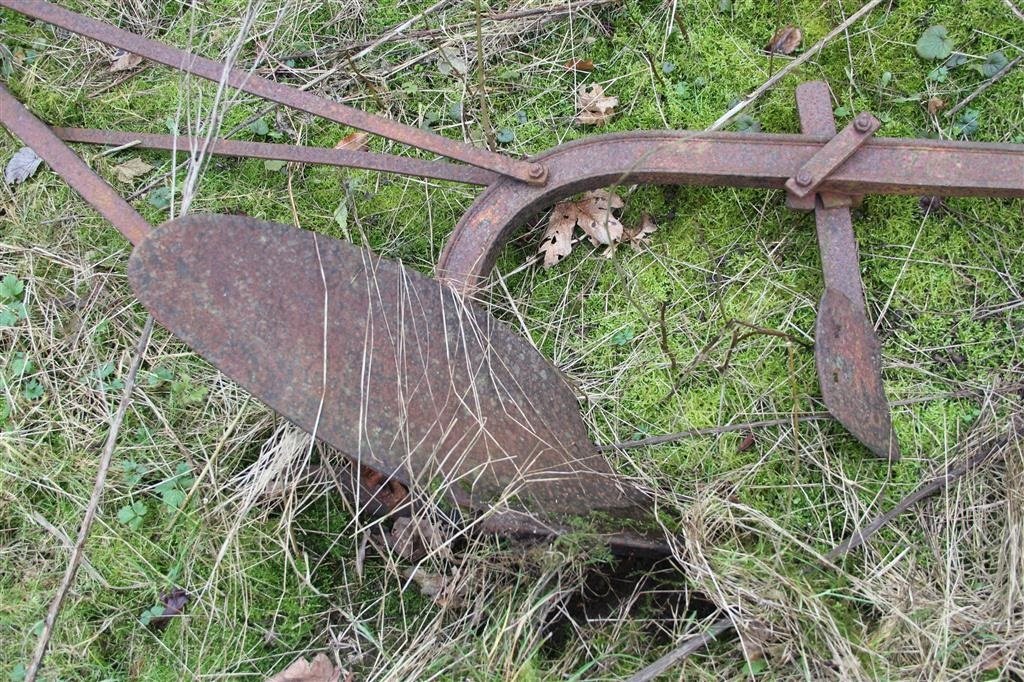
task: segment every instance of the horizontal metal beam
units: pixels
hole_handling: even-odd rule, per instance
[[[457,288],[471,291],[490,271],[501,247],[517,228],[545,208],[576,193],[620,183],[726,186],[779,189],[829,141],[827,137],[719,132],[644,132],[602,135],[559,146],[539,156],[550,172],[546,187],[531,187],[502,180],[483,191],[456,227],[438,262],[437,275]],[[874,138],[866,142],[853,156],[831,173],[818,190],[846,194],[889,194],[1000,197],[1024,197],[1024,145],[940,141],[896,138]]]
[[[356,168],[484,186],[492,184],[500,178],[499,174],[472,166],[353,150],[322,148],[296,145],[215,139],[206,150],[208,153],[226,156],[275,160]],[[205,140],[192,137],[91,129],[54,127],[53,131],[64,141],[102,145],[121,146],[135,143],[138,148],[186,151],[202,148]]]

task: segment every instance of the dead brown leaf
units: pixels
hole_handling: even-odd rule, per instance
[[[429,597],[436,603],[443,606],[458,606],[462,601],[462,596],[446,576],[427,572],[420,568],[410,567],[403,571],[404,576],[416,582],[419,586],[422,594]]]
[[[586,72],[590,72],[594,71],[595,66],[592,60],[571,60],[564,63],[563,68],[568,71]]]
[[[133,158],[125,162],[114,167],[115,178],[120,182],[128,184],[132,182],[137,178],[146,174],[153,170],[153,167],[137,158]]]
[[[794,26],[785,26],[777,31],[770,40],[765,49],[769,54],[773,53],[787,55],[791,54],[798,48],[802,41],[802,31],[798,28]]]
[[[299,657],[284,670],[269,678],[267,682],[339,682],[342,673],[325,654],[321,653],[316,655],[312,661]]]
[[[944,100],[938,97],[930,97],[927,102],[927,110],[930,116],[935,116],[940,111],[945,108],[946,104]]]
[[[755,441],[755,437],[753,432],[748,432],[743,438],[737,447],[737,452],[744,452],[750,449],[754,445]]]
[[[605,245],[609,246],[622,240],[624,228],[621,222],[613,215],[612,211],[624,207],[624,201],[616,194],[606,189],[602,189],[585,193],[581,199],[576,203],[577,215],[577,223],[590,239],[594,246]]]
[[[441,556],[450,557],[451,553],[442,534],[438,531],[430,521],[421,517],[401,517],[396,519],[389,534],[389,545],[399,556],[409,561],[417,561],[425,556],[429,552],[436,552]]]
[[[648,212],[644,212],[639,225],[634,228],[626,228],[623,234],[622,241],[629,243],[634,250],[639,250],[650,242],[650,236],[658,230],[658,226]]]
[[[584,193],[577,201],[559,202],[554,208],[537,253],[544,253],[544,267],[549,268],[571,253],[574,228],[579,225],[594,246],[607,246],[606,257],[613,255],[615,245],[620,242],[641,239],[658,228],[649,218],[636,229],[628,239],[625,235],[625,227],[612,212],[624,206],[623,199],[607,188]]]
[[[144,60],[141,55],[119,50],[115,55],[109,68],[110,73],[114,73],[132,70],[141,65]]]
[[[576,101],[577,111],[576,122],[585,125],[599,125],[608,122],[614,114],[614,108],[618,103],[618,98],[605,95],[603,87],[599,84],[588,85],[580,85],[576,92]]]
[[[577,211],[573,202],[560,202],[553,209],[538,252],[544,254],[543,267],[549,268],[556,264],[571,253],[573,233],[577,220]]]
[[[334,146],[335,149],[342,149],[356,151],[368,151],[368,144],[369,134],[361,131],[356,131],[346,136]]]

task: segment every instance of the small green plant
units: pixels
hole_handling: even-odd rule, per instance
[[[141,527],[145,517],[148,513],[148,509],[145,503],[141,501],[136,501],[117,510],[117,520],[131,529],[137,531]]]
[[[118,378],[112,378],[116,368],[113,362],[106,362],[88,375],[87,378],[88,382],[98,386],[103,392],[117,391],[124,388],[124,383],[122,379]]]
[[[169,383],[173,380],[173,374],[167,367],[159,366],[144,374],[146,386],[150,388],[157,388]]]
[[[918,55],[923,59],[930,61],[949,57],[953,50],[954,44],[953,40],[949,37],[947,29],[941,25],[937,25],[927,28],[917,42],[915,48]]]
[[[139,618],[139,619],[143,626],[149,626],[153,619],[162,616],[165,610],[165,606],[161,604],[157,604],[150,607],[143,611]]]
[[[125,482],[130,486],[137,486],[149,472],[149,468],[145,465],[131,460],[127,460],[121,463],[125,476]]]
[[[184,374],[171,383],[171,395],[173,402],[183,405],[191,405],[200,402],[206,397],[208,390],[205,386],[196,386],[189,374]]]
[[[760,122],[749,114],[742,114],[735,120],[734,129],[738,132],[760,132],[761,128]]]
[[[147,198],[147,202],[153,207],[160,210],[166,209],[170,206],[173,195],[169,187],[159,187],[150,192]]]
[[[8,675],[9,682],[21,682],[27,677],[27,669],[24,663],[17,663],[10,671]]]
[[[983,62],[970,66],[983,76],[987,78],[991,78],[1001,71],[1008,65],[1009,61],[1003,52],[999,50],[988,55]]]
[[[955,123],[953,127],[953,133],[957,136],[969,137],[978,131],[980,124],[979,120],[980,114],[978,110],[974,109],[965,109]]]
[[[23,386],[22,393],[25,399],[29,401],[34,401],[43,397],[45,391],[41,383],[35,379],[31,379]]]
[[[269,124],[266,119],[261,117],[248,126],[248,130],[254,135],[261,137],[269,137],[273,139],[279,139],[283,137],[282,133],[272,128]]]
[[[27,310],[23,301],[24,283],[13,275],[7,274],[0,281],[0,327],[16,325],[20,321],[27,318]]]
[[[161,496],[162,501],[168,511],[172,512],[180,508],[186,499],[188,491],[196,481],[191,475],[191,468],[185,463],[179,463],[173,476],[156,485],[155,489]]]

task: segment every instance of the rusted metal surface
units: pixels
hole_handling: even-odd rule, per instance
[[[0,83],[0,123],[29,146],[56,171],[131,243],[137,245],[147,236],[151,228],[144,218],[107,183],[97,175],[44,124],[36,118]]]
[[[224,82],[236,89],[342,124],[347,125],[531,184],[543,185],[546,180],[546,169],[537,163],[515,159],[356,109],[250,73],[123,30],[111,25],[71,11],[44,0],[0,0],[0,6],[144,57],[152,61],[216,82]]]
[[[582,514],[596,509],[631,516],[640,515],[641,497],[617,478],[591,442],[574,396],[553,366],[529,344],[483,310],[434,280],[350,244],[291,227],[242,217],[194,215],[167,222],[136,248],[129,262],[129,277],[138,297],[162,324],[254,395],[295,424],[375,470],[421,490],[440,485],[478,510],[497,505],[509,489],[513,492],[512,507],[561,514]]]
[[[830,411],[878,456],[896,459],[898,450],[881,381],[879,344],[866,314],[849,206],[862,193],[1024,197],[1024,145],[871,138],[879,123],[866,113],[836,136],[825,85],[811,84],[797,91],[804,135],[670,132],[643,132],[599,136],[553,148],[533,162],[512,159],[362,112],[121,30],[42,1],[0,0],[0,5],[171,66],[301,110],[475,165],[480,168],[348,151],[216,140],[212,153],[348,166],[489,185],[457,226],[438,263],[437,277],[451,288],[350,245],[293,228],[232,216],[190,216],[169,222],[156,231],[1,87],[2,123],[26,141],[135,245],[128,272],[137,294],[160,321],[229,376],[293,422],[356,459],[362,488],[372,488],[385,506],[399,504],[406,486],[447,493],[456,504],[484,512],[478,528],[533,537],[551,537],[572,530],[556,518],[598,511],[634,518],[653,529],[651,538],[637,532],[606,534],[613,548],[661,554],[666,549],[637,489],[617,477],[590,441],[574,397],[557,372],[536,350],[462,295],[478,287],[512,232],[540,210],[579,192],[619,183],[686,184],[787,189],[791,206],[815,211],[826,288],[817,320],[815,354],[823,394]],[[195,140],[158,135],[61,129],[67,139],[118,144],[134,141],[162,149],[194,145]]]
[[[882,385],[880,345],[875,332],[867,318],[857,245],[848,201],[843,203],[843,195],[830,195],[832,206],[825,206],[826,197],[812,193],[805,195],[816,201],[815,216],[825,289],[819,306],[815,340],[816,368],[824,402],[831,414],[877,456],[893,460],[899,459],[899,446],[892,427],[890,408]],[[802,133],[817,136],[836,135],[829,87],[824,81],[802,83],[795,92]]]
[[[833,137],[824,146],[802,165],[795,175],[786,181],[786,189],[797,197],[804,197],[813,192],[824,182],[826,178],[844,163],[848,159],[876,132],[882,123],[869,113],[862,112],[838,134],[833,133]]]
[[[549,183],[543,187],[530,187],[503,179],[485,189],[457,225],[439,260],[436,275],[458,289],[471,292],[490,272],[501,248],[514,232],[544,209],[579,192],[625,182],[635,183],[750,187],[783,190],[786,181],[827,142],[826,138],[810,139],[802,135],[682,132],[644,132],[603,135],[561,145],[538,156],[549,170]],[[873,137],[821,184],[820,191],[847,194],[887,194],[1014,197],[1024,197],[1024,145],[976,143]]]
[[[331,149],[296,145],[215,139],[204,148],[205,140],[192,137],[89,129],[53,127],[54,133],[64,141],[117,146],[137,143],[138,148],[186,151],[193,149],[203,149],[208,153],[234,157],[267,159],[309,164],[317,164],[356,168],[484,186],[494,183],[501,176],[490,171],[471,166],[345,149]]]
[[[827,288],[822,299],[815,330],[815,360],[823,394],[829,393],[834,396],[829,409],[857,440],[869,446],[876,456],[893,460],[899,458],[899,451],[887,403],[882,390],[880,373],[881,355],[879,344],[873,330],[860,308],[839,290]]]

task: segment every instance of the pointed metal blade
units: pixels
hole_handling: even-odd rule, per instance
[[[881,354],[877,338],[862,309],[837,289],[826,289],[819,306],[815,338],[815,358],[820,385],[825,403],[832,415],[877,456],[894,461],[900,458],[898,442],[892,426],[889,407],[881,380]]]
[[[511,491],[512,507],[555,514],[584,514],[595,509],[632,516],[640,508],[638,491],[618,480],[591,442],[575,398],[558,371],[530,345],[481,308],[436,281],[347,243],[291,227],[242,217],[208,215],[179,218],[157,229],[131,256],[128,274],[138,297],[167,328],[247,390],[295,424],[362,463],[421,489],[444,488],[475,508],[487,508]]]
[[[818,312],[815,341],[815,357],[819,382],[826,407],[856,438],[877,456],[891,460],[899,459],[899,447],[891,423],[890,409],[882,386],[880,346],[874,330],[867,319],[857,244],[850,211],[851,197],[820,192],[808,202],[789,196],[791,207],[814,209],[825,290]],[[802,83],[797,87],[796,96],[802,131],[807,135],[835,136],[836,130],[828,84],[821,81]]]

